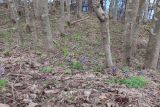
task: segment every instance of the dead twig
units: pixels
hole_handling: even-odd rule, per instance
[[[84,18],[71,22],[70,21],[70,25],[72,25],[78,22],[84,21],[85,20],[89,18],[89,16]]]

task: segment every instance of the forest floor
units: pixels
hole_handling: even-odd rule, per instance
[[[6,41],[0,41],[0,103],[9,105],[12,107],[160,107],[160,75],[157,71],[147,70],[141,69],[141,65],[143,64],[145,52],[145,44],[149,34],[142,29],[141,28],[139,38],[142,42],[139,43],[139,47],[137,51],[137,54],[133,60],[133,63],[131,67],[124,66],[124,45],[123,47],[124,39],[124,24],[116,22],[111,22],[110,27],[112,47],[113,60],[115,64],[115,67],[106,69],[104,65],[105,57],[102,44],[102,40],[100,33],[98,21],[94,18],[90,18],[81,22],[75,24],[66,29],[66,36],[60,36],[57,28],[58,24],[56,23],[58,19],[56,17],[52,22],[52,27],[54,38],[58,45],[55,47],[54,51],[48,55],[44,51],[39,48],[35,50],[30,49],[32,44],[29,44],[30,36],[27,35],[25,45],[21,49],[17,47],[15,41],[7,40],[10,45],[10,50],[5,50]],[[0,30],[0,35],[1,40],[5,40],[3,35],[15,35],[13,34],[9,34],[9,27],[5,25]],[[11,27],[11,29],[15,34],[14,27]]]

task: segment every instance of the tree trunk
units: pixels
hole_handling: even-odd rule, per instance
[[[17,15],[16,16],[17,12],[17,11],[15,3],[13,0],[8,0],[9,10],[10,15],[10,19],[11,19],[13,23],[16,23],[16,19]]]
[[[64,0],[60,0],[60,4],[61,12],[60,25],[60,31],[61,35],[64,35],[65,33],[65,21],[64,17],[65,19],[64,6]]]
[[[80,18],[81,18],[82,14],[82,0],[78,0],[76,1],[77,3],[77,17]]]
[[[110,35],[109,28],[109,19],[104,10],[101,8],[99,0],[94,0],[93,4],[93,8],[97,16],[97,17],[99,20],[100,21],[101,33],[103,39],[103,43],[106,56],[106,67],[112,67],[113,65],[111,51]]]
[[[156,5],[154,20],[154,23],[155,25],[151,31],[151,33],[149,41],[146,55],[145,66],[146,68],[155,69],[156,69],[158,61],[160,49],[160,0],[157,0]]]
[[[71,17],[70,8],[70,0],[66,0],[66,4],[67,14],[67,20],[70,24],[70,15]]]
[[[30,14],[29,5],[27,1],[26,0],[24,1],[25,7],[25,12],[26,26],[26,30],[27,32],[31,32],[31,21]]]
[[[136,21],[133,27],[132,33],[133,37],[132,47],[131,51],[132,49],[132,54],[134,57],[137,51],[137,41],[139,32],[140,26],[144,20],[143,20],[143,16],[148,12],[149,11],[147,10],[146,9],[146,4],[148,4],[148,0],[140,0],[139,2],[138,15],[135,16],[137,16]],[[146,17],[147,19],[147,16],[145,16]],[[147,11],[147,12],[144,12],[146,11]],[[148,19],[145,20],[146,21]]]
[[[146,0],[146,2],[144,4],[144,8],[143,13],[144,13],[143,17],[143,21],[146,22],[147,22],[148,18],[148,12],[149,4],[150,0]]]
[[[143,17],[145,9],[145,2],[146,4],[147,0],[140,0],[139,3],[138,14],[137,18],[138,17],[137,19],[140,25],[143,21]]]
[[[88,0],[88,2],[89,8],[88,6],[89,10],[89,14],[92,14],[93,11],[92,0]]]
[[[111,0],[110,7],[110,11],[109,15],[111,19],[112,17],[115,22],[117,19],[117,14],[118,8],[117,10],[118,6],[118,0]]]
[[[134,43],[134,39],[138,38],[134,36],[136,35],[133,35],[135,30],[134,27],[136,23],[137,13],[138,15],[138,8],[136,7],[139,7],[139,1],[137,0],[129,0],[127,3],[126,11],[125,24],[125,36],[126,34],[125,41],[126,53],[125,55],[126,59],[126,63],[129,67],[130,65],[131,59],[133,51],[132,48],[134,44],[133,41]]]
[[[23,46],[24,41],[22,33],[22,29],[20,25],[20,19],[18,15],[17,10],[16,2],[14,0],[10,0],[8,1],[9,5],[11,14],[11,19],[16,25],[16,26],[18,33],[18,41],[17,39],[18,46],[22,46],[21,45]]]
[[[53,48],[52,45],[53,44],[52,41],[52,34],[49,20],[48,11],[48,1],[44,0],[35,0],[37,4],[36,3],[37,8],[35,8],[36,10],[35,9],[35,13],[38,17],[37,18],[38,21],[39,19],[40,29],[42,32],[42,38],[44,42],[45,47],[43,48],[48,49],[49,49],[49,50]]]

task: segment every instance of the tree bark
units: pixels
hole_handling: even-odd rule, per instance
[[[60,4],[61,12],[60,25],[60,31],[61,35],[64,35],[65,33],[65,21],[64,17],[65,19],[64,6],[64,0],[60,0]]]
[[[67,14],[67,20],[70,24],[70,15],[71,17],[70,8],[70,0],[66,0],[66,4]]]
[[[110,10],[109,15],[111,19],[112,17],[115,22],[117,19],[117,15],[118,11],[117,13],[118,9],[117,10],[118,6],[118,0],[111,0],[110,6]]]
[[[76,1],[77,3],[77,17],[80,18],[81,18],[82,14],[82,0],[78,0]]]
[[[101,8],[100,3],[100,1],[98,0],[92,0],[94,1],[93,4],[93,8],[97,16],[97,17],[99,20],[100,21],[101,33],[103,40],[104,49],[106,57],[106,67],[112,67],[113,65],[111,51],[111,44],[110,39],[109,24],[109,20],[108,16],[107,16],[105,11]]]
[[[92,0],[88,0],[89,8],[89,14],[92,14],[93,10]]]
[[[158,61],[160,49],[160,0],[157,0],[156,5],[154,20],[154,23],[155,25],[151,31],[151,33],[149,41],[146,55],[145,66],[146,68],[155,69],[156,69]]]
[[[18,15],[17,10],[16,2],[14,0],[10,0],[8,1],[9,5],[11,14],[11,20],[15,23],[18,33],[18,41],[17,39],[18,46],[23,46],[24,40],[22,33],[22,29],[20,25],[20,19]]]
[[[132,43],[136,41],[133,41],[137,38],[136,35],[133,35],[135,31],[134,27],[135,29],[136,20],[138,12],[138,8],[136,7],[139,7],[139,0],[129,0],[127,3],[126,11],[125,22],[125,32],[126,38],[125,36],[125,41],[126,45],[125,43],[126,53],[125,55],[126,59],[126,63],[129,67],[131,63],[131,61],[133,50],[132,51],[133,47],[134,43]]]
[[[29,5],[27,1],[25,0],[24,2],[25,8],[25,12],[26,26],[26,30],[27,32],[31,32],[31,21],[30,14]]]
[[[51,41],[53,41],[52,38],[52,34],[49,20],[48,11],[49,13],[48,8],[48,1],[44,0],[35,0],[37,4],[35,4],[37,8],[35,8],[35,15],[37,15],[37,20],[39,20],[40,29],[42,32],[42,37],[45,47],[43,48],[50,50],[54,47],[52,47],[53,42]]]

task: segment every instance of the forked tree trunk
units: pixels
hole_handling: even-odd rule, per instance
[[[155,69],[156,69],[158,61],[160,49],[160,0],[157,0],[156,5],[154,20],[154,23],[155,25],[151,31],[151,33],[149,41],[146,55],[145,66],[146,68]]]
[[[113,65],[111,51],[111,44],[110,40],[109,25],[109,19],[104,10],[101,8],[99,0],[93,0],[93,8],[97,16],[97,17],[99,20],[100,21],[101,33],[103,40],[104,49],[106,57],[106,67],[112,67]]]

